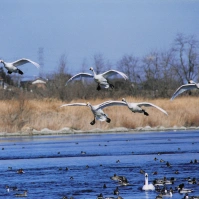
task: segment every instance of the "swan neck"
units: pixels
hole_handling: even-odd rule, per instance
[[[148,185],[148,178],[146,176],[145,181],[145,185]]]
[[[91,104],[88,104],[88,106],[92,111],[93,109],[93,108]]]
[[[5,62],[2,60],[1,59],[1,64],[2,62],[5,67]]]
[[[95,70],[94,72],[94,68],[92,71],[94,75],[96,75]]]
[[[130,107],[128,102],[125,100],[125,104],[126,103],[128,107]]]

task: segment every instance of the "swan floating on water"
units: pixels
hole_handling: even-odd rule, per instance
[[[94,73],[93,74],[87,73],[79,73],[70,78],[66,83],[66,85],[73,80],[78,78],[80,77],[93,78],[96,83],[98,84],[97,89],[98,90],[102,89],[100,88],[102,87],[107,89],[107,88],[111,87],[113,90],[114,86],[108,82],[107,78],[114,75],[118,75],[118,74],[124,78],[126,80],[129,78],[123,73],[119,71],[115,70],[109,70],[105,72],[100,74],[96,74],[93,68],[91,66],[90,70]]]
[[[125,102],[128,107],[132,112],[137,113],[135,112],[140,113],[145,113],[143,114],[147,116],[149,115],[145,110],[141,108],[142,106],[149,107],[154,107],[156,108],[165,114],[168,115],[168,113],[166,111],[159,107],[151,103],[146,102],[134,103],[128,103],[124,97],[122,100],[124,102]]]
[[[148,180],[148,175],[149,174],[145,173],[145,183],[143,187],[142,186],[142,190],[148,191],[149,190],[153,190],[151,191],[155,190],[155,189],[154,185],[150,183],[149,185]]]
[[[197,89],[199,89],[199,83],[194,82],[193,80],[189,80],[188,82],[189,83],[181,86],[176,90],[171,98],[171,100],[172,100],[180,94],[188,90]]]
[[[105,102],[104,102],[98,105],[94,105],[94,106],[89,103],[90,102],[84,103],[79,103],[65,104],[60,107],[71,106],[86,106],[90,107],[91,110],[94,116],[94,120],[89,124],[93,125],[95,124],[95,119],[101,121],[105,121],[110,124],[111,120],[112,119],[108,118],[108,115],[104,113],[102,109],[109,106],[116,106],[114,105],[122,106],[126,106],[126,104],[120,101],[107,101]]]
[[[30,60],[30,59],[23,58],[21,59],[20,59],[16,61],[8,63],[9,62],[5,62],[2,60],[0,60],[0,63],[3,63],[4,67],[8,70],[8,74],[12,74],[14,71],[14,73],[18,73],[22,75],[23,75],[23,72],[19,69],[17,67],[24,64],[28,63],[32,63],[34,65],[38,68],[41,66],[39,64],[35,62]]]

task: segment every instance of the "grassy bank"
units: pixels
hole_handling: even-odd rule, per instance
[[[24,131],[28,129],[33,129],[40,130],[44,128],[48,128],[53,130],[57,130],[66,127],[83,130],[90,130],[94,128],[100,128],[105,130],[117,127],[121,127],[132,128],[148,126],[154,127],[161,126],[167,127],[180,126],[190,127],[191,126],[199,126],[199,116],[198,112],[199,108],[199,98],[195,97],[179,97],[172,101],[168,99],[155,99],[153,100],[141,99],[130,97],[125,98],[130,102],[138,102],[147,101],[159,106],[168,112],[168,116],[167,116],[155,108],[144,108],[149,113],[148,117],[143,114],[133,113],[126,107],[117,106],[105,108],[104,111],[111,119],[111,123],[101,122],[97,121],[93,127],[90,123],[93,119],[93,116],[88,107],[66,107],[60,108],[60,105],[71,102],[64,102],[50,99],[40,100],[28,100],[21,98],[17,100],[0,101],[0,132],[11,132]],[[103,100],[88,100],[93,106],[109,99],[105,99]],[[79,100],[74,102],[85,102],[87,101]],[[117,101],[122,99],[113,99]]]

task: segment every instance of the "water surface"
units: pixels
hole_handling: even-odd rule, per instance
[[[106,197],[116,197],[112,191],[118,186],[120,194],[124,199],[153,199],[159,194],[154,191],[142,191],[141,189],[144,183],[144,175],[140,173],[141,169],[148,173],[150,182],[157,178],[167,177],[168,178],[175,177],[176,179],[173,185],[169,185],[166,187],[175,189],[179,184],[184,183],[186,188],[195,190],[188,195],[199,195],[199,184],[190,184],[184,179],[188,177],[195,178],[199,181],[199,162],[190,164],[190,161],[199,160],[199,132],[195,131],[173,131],[171,132],[149,132],[141,133],[93,134],[75,135],[53,136],[40,136],[10,137],[0,138],[0,177],[1,181],[0,188],[0,198],[9,199],[15,197],[14,194],[23,192],[23,190],[28,190],[28,198],[45,198],[60,199],[67,195],[68,199],[72,196],[76,199],[94,199],[101,193]],[[123,186],[109,178],[115,174],[125,176],[131,185]],[[184,195],[174,191],[173,199],[182,199]],[[17,192],[12,190],[8,193],[6,190],[6,185],[19,188]],[[17,170],[21,168],[24,170],[25,174],[18,174]],[[167,167],[166,162],[168,161],[172,167]],[[102,188],[105,183],[108,188]],[[165,162],[159,162],[162,158]],[[158,175],[152,175],[156,171]],[[178,170],[179,174],[174,173]],[[156,162],[155,157],[159,159]]]

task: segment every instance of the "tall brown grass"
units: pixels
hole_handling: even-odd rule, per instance
[[[0,101],[0,132],[15,132],[22,131],[27,128],[39,130],[46,128],[53,130],[58,130],[67,127],[79,130],[91,130],[95,128],[99,128],[105,130],[117,127],[135,128],[149,126],[153,127],[164,126],[164,127],[183,126],[187,127],[194,126],[199,126],[199,98],[195,97],[179,97],[172,101],[168,99],[154,99],[152,100],[140,98],[126,97],[127,101],[132,102],[140,102],[147,101],[156,104],[168,112],[168,116],[167,116],[155,108],[145,107],[145,110],[149,113],[148,117],[143,114],[133,113],[126,107],[120,106],[108,107],[104,109],[105,114],[106,112],[111,120],[110,124],[103,122],[96,121],[95,126],[89,125],[93,118],[92,112],[89,109],[89,107],[60,107],[63,103],[86,102],[86,101],[81,100],[66,102],[51,99],[35,100],[28,100],[23,98],[23,96],[17,100],[12,100]],[[88,100],[91,104],[95,105],[111,99],[97,100]],[[117,101],[122,99],[113,99]]]

